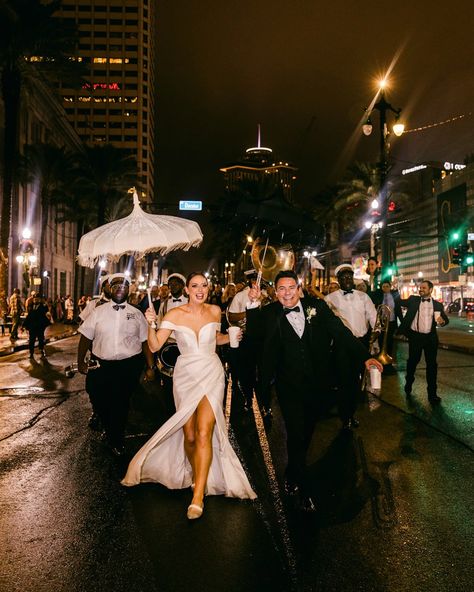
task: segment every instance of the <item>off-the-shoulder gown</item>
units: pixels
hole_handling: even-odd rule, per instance
[[[256,497],[240,462],[229,442],[224,415],[222,410],[225,382],[222,364],[216,352],[216,333],[220,328],[220,322],[209,322],[201,328],[198,336],[191,328],[163,321],[160,328],[173,329],[180,352],[173,374],[173,391],[176,408],[176,412],[151,438],[137,453],[131,461],[122,484],[128,486],[136,485],[142,482],[158,482],[171,489],[177,489],[189,487],[192,481],[192,470],[184,449],[184,439],[182,427],[194,412],[203,397],[207,397],[215,416],[216,422],[212,438],[213,456],[207,483],[207,494],[252,499]]]

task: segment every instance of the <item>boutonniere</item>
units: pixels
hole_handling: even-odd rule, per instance
[[[316,309],[313,307],[307,307],[306,310],[306,319],[309,324],[311,323],[311,321],[312,317],[316,316]]]

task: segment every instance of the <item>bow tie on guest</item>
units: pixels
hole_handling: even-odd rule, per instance
[[[113,305],[113,309],[117,311],[120,309],[124,309],[125,308],[125,304],[121,305],[115,304],[117,305]]]
[[[432,300],[429,298],[423,298],[422,297],[421,302],[429,302]]]
[[[300,312],[300,308],[301,307],[297,306],[293,308],[283,307],[283,310],[285,314],[288,314],[292,312]]]
[[[352,294],[353,292],[352,288],[351,290],[347,290],[343,291],[343,295]]]
[[[173,297],[172,302],[181,302],[181,298],[174,298]]]

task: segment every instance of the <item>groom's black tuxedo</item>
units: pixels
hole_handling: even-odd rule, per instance
[[[305,488],[305,456],[314,427],[315,413],[319,400],[326,392],[329,384],[330,370],[330,357],[332,343],[340,351],[345,350],[347,363],[358,365],[371,357],[364,347],[332,312],[323,300],[311,298],[304,298],[299,301],[306,317],[304,333],[301,338],[296,333],[286,316],[280,302],[274,302],[260,309],[251,309],[247,311],[247,331],[258,343],[259,358],[258,362],[259,378],[259,389],[263,402],[268,401],[271,384],[274,380],[279,402],[287,429],[288,461],[287,478]]]

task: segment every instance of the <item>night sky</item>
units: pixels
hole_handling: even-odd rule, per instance
[[[256,144],[257,124],[262,123],[262,145],[272,148],[276,157],[294,163],[299,169],[295,200],[309,204],[313,194],[338,179],[353,160],[375,161],[378,155],[377,114],[373,116],[374,132],[368,139],[359,131],[364,107],[369,105],[376,92],[375,81],[394,63],[386,98],[395,107],[401,107],[408,130],[474,111],[474,3],[470,0],[443,2],[436,0],[397,1],[392,3],[368,1],[247,0],[231,1],[203,0],[195,1],[158,2],[158,148],[157,201],[173,203],[182,198],[201,199],[206,204],[216,202],[224,191],[219,167],[239,158],[245,149]],[[474,114],[454,122],[424,131],[408,133],[392,143],[392,154],[399,169],[426,160],[462,162],[467,153],[474,152]]]

